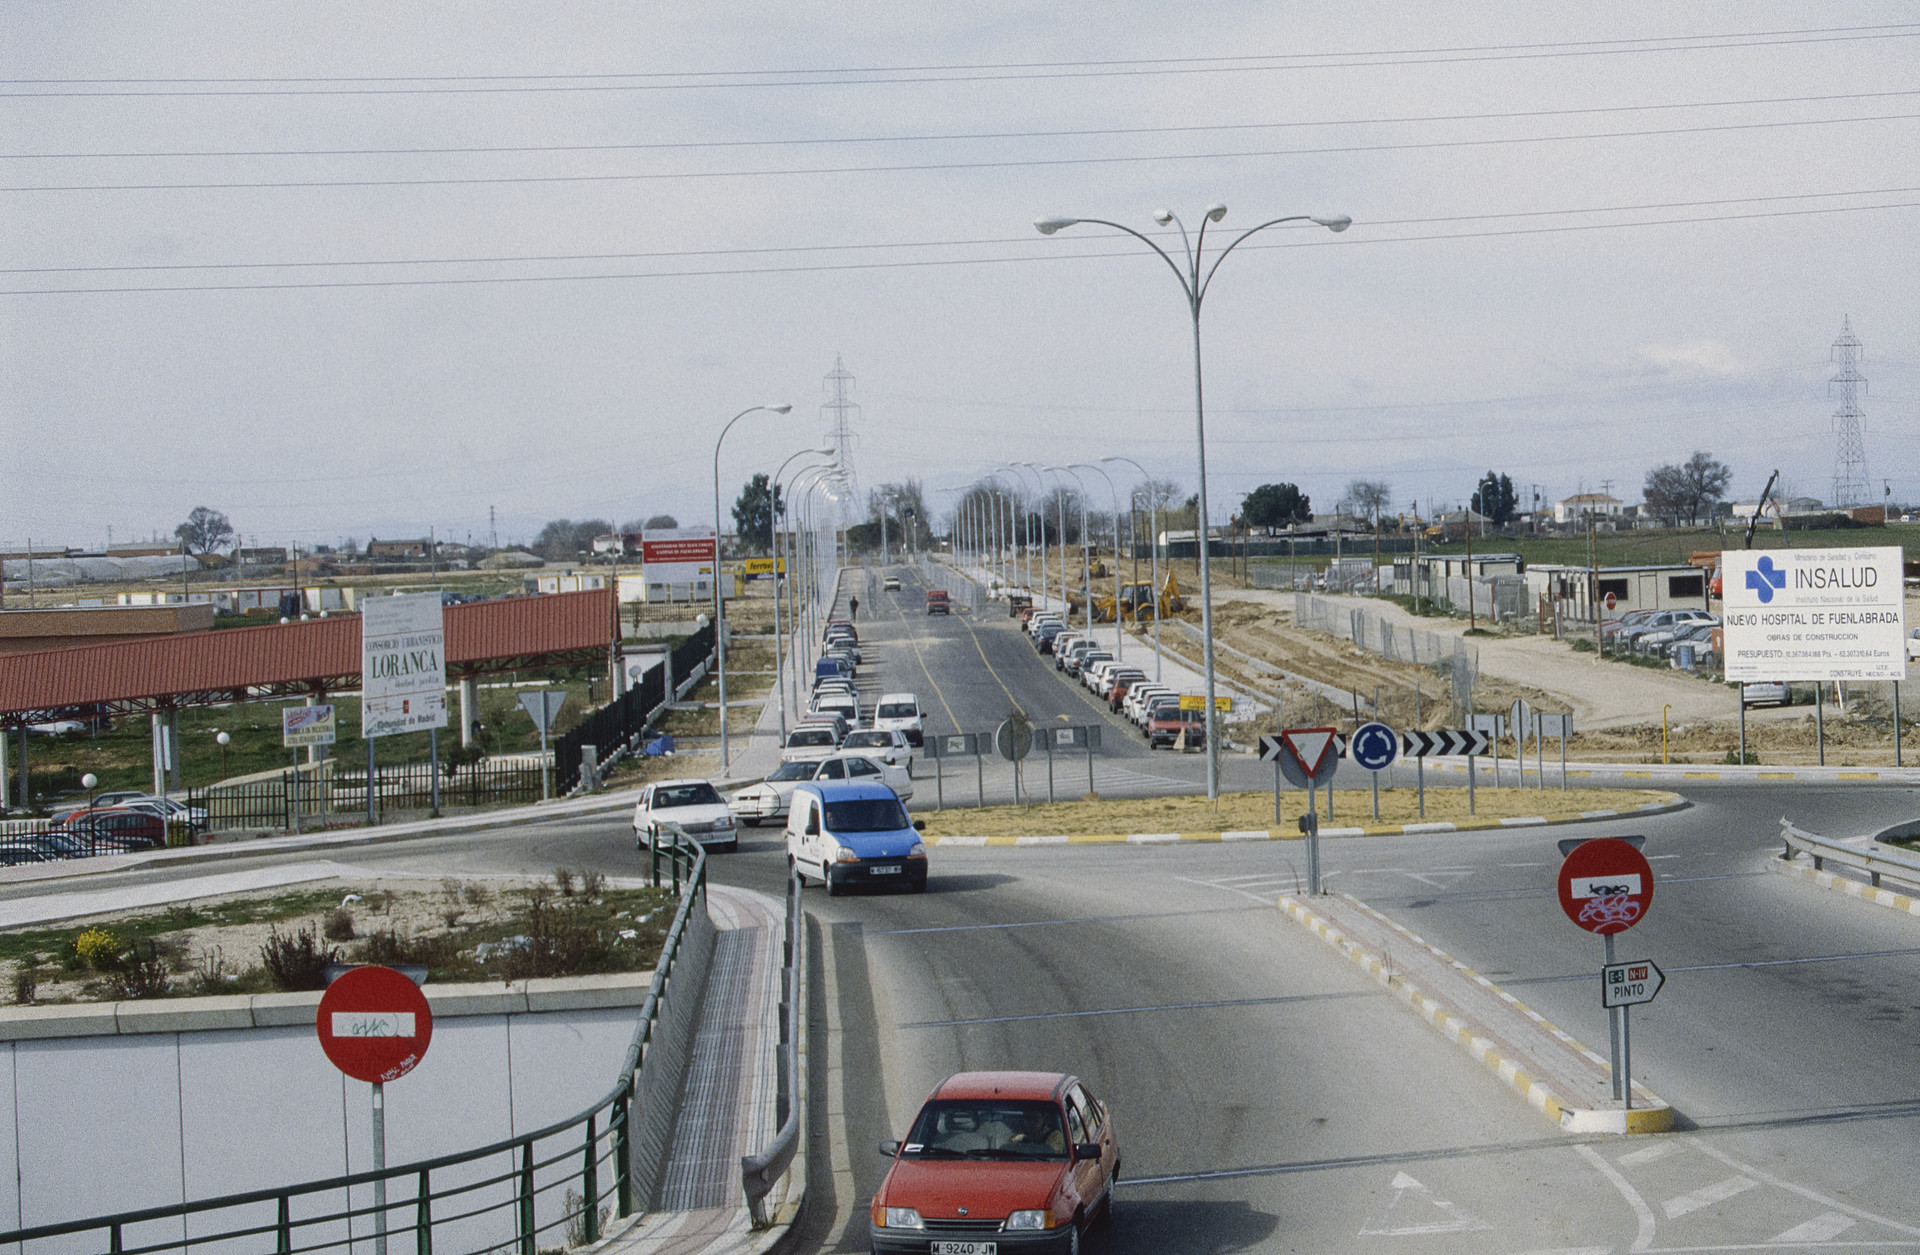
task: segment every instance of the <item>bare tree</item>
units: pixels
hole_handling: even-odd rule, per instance
[[[1711,518],[1714,505],[1723,499],[1732,479],[1732,470],[1703,451],[1696,451],[1686,463],[1657,467],[1647,473],[1643,493],[1647,507],[1654,514],[1676,527],[1683,518],[1690,524],[1696,523],[1703,517]]]
[[[1346,485],[1345,495],[1352,508],[1370,521],[1377,531],[1383,511],[1391,505],[1391,485],[1385,481],[1355,480]]]
[[[197,506],[190,513],[187,520],[176,527],[174,534],[181,542],[184,551],[190,554],[208,554],[224,549],[238,541],[228,517],[224,513],[204,506]]]

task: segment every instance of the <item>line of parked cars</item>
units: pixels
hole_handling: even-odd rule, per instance
[[[0,867],[131,852],[167,846],[171,832],[182,830],[195,835],[207,828],[207,814],[203,808],[189,807],[174,800],[137,791],[100,793],[91,802],[54,813],[46,831],[15,834],[0,840]]]
[[[1707,661],[1719,653],[1714,644],[1721,619],[1702,608],[1656,610],[1648,609],[1630,611],[1603,624],[1601,630],[1602,644],[1609,653],[1627,652],[1648,657],[1675,657],[1682,646],[1691,646],[1697,663]]]
[[[1197,750],[1205,747],[1205,711],[1181,709],[1181,694],[1170,686],[1151,681],[1143,669],[1117,660],[1091,632],[1075,632],[1056,611],[1036,611],[1027,618],[1026,629],[1038,653],[1052,655],[1057,670],[1074,678],[1115,712],[1123,715],[1139,729],[1151,748]]]

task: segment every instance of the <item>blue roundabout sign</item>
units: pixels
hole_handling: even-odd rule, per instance
[[[1363,769],[1371,771],[1385,770],[1397,760],[1400,750],[1400,738],[1393,729],[1381,722],[1370,722],[1360,727],[1349,740],[1347,750],[1350,760]]]

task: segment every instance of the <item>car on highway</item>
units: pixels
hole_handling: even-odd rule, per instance
[[[1197,750],[1206,748],[1206,722],[1204,710],[1181,710],[1176,702],[1172,707],[1158,708],[1146,729],[1148,745],[1153,749]]]
[[[673,824],[703,847],[737,849],[738,827],[733,813],[709,780],[688,778],[659,781],[645,787],[636,803],[633,820],[637,849],[652,848],[659,840],[663,825]]]
[[[877,758],[891,766],[902,767],[910,776],[913,759],[912,746],[904,732],[896,728],[880,728],[876,717],[874,727],[850,732],[840,748],[844,751],[857,750],[871,757]]]
[[[735,790],[727,796],[727,805],[743,823],[752,828],[765,822],[784,819],[787,814],[793,789],[800,783],[814,778],[820,768],[820,760],[797,760],[784,762],[773,772],[760,781]]]
[[[947,615],[951,614],[951,605],[949,595],[946,590],[929,590],[926,595],[926,613],[930,616],[936,614]]]
[[[900,886],[912,892],[924,891],[927,880],[926,847],[921,837],[925,821],[909,821],[905,808],[892,789],[880,783],[813,781],[797,785],[791,797],[786,829],[788,864],[804,886],[809,877],[824,884],[831,896],[856,885]]]
[[[814,779],[819,780],[847,780],[884,783],[903,802],[911,800],[914,790],[912,780],[904,767],[889,764],[867,752],[842,750],[820,763]]]
[[[869,1243],[876,1255],[937,1252],[971,1255],[1079,1252],[1084,1233],[1112,1220],[1112,1193],[1122,1167],[1111,1114],[1076,1077],[1063,1073],[1009,1072],[960,1073],[943,1080],[926,1099],[903,1140],[882,1142],[878,1150],[892,1162],[870,1204]]]
[[[789,732],[782,750],[781,757],[783,762],[809,761],[817,762],[824,759],[837,750],[842,735],[830,723],[803,723]]]
[[[908,692],[883,693],[875,708],[872,725],[875,730],[897,730],[905,736],[910,746],[920,747],[924,740],[924,722],[923,713],[916,694]]]
[[[901,582],[899,576],[889,575],[882,578],[882,592],[897,592],[901,591]]]

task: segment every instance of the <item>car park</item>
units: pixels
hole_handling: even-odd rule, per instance
[[[883,729],[878,726],[850,732],[840,748],[844,751],[857,750],[869,756],[877,758],[891,766],[901,767],[910,773],[913,760],[912,747],[904,732],[898,729]]]
[[[166,821],[149,812],[118,807],[96,807],[69,814],[58,827],[61,831],[92,841],[113,841],[126,843],[127,848],[145,849],[166,846],[168,837]]]
[[[846,780],[885,784],[903,802],[911,800],[914,791],[911,779],[905,768],[888,764],[878,758],[865,753],[843,749],[820,763],[815,780]]]
[[[1711,629],[1720,625],[1718,618],[1711,615],[1704,615],[1699,617],[1673,621],[1641,632],[1631,638],[1631,646],[1634,652],[1649,656],[1664,654],[1671,643],[1684,636],[1690,636],[1701,628]]]
[[[919,747],[924,741],[924,717],[916,694],[906,692],[884,693],[875,707],[872,726],[877,730],[899,730],[906,738],[910,746]]]
[[[830,723],[821,722],[808,724],[804,722],[788,733],[781,755],[783,762],[808,761],[819,762],[837,750],[841,736]]]
[[[876,783],[811,781],[796,786],[791,799],[786,830],[788,865],[804,885],[809,877],[824,884],[831,896],[856,885],[896,885],[917,893],[925,889],[927,878],[926,848],[921,836],[925,821],[909,821],[902,802],[888,786]]]
[[[813,779],[818,772],[822,760],[797,760],[785,762],[761,781],[735,790],[727,798],[728,806],[742,822],[749,826],[758,826],[765,822],[785,819],[794,787],[802,782]]]
[[[903,1140],[881,1142],[879,1152],[893,1161],[870,1203],[869,1244],[875,1255],[936,1252],[972,1255],[1078,1252],[1087,1229],[1112,1222],[1112,1193],[1122,1167],[1111,1114],[1073,1075],[1033,1072],[975,1072],[948,1076],[926,1099]]]
[[[884,577],[883,576],[882,587],[883,592],[897,592],[901,591],[901,582],[898,576],[889,575]]]
[[[633,821],[637,849],[656,847],[665,825],[673,825],[704,847],[737,848],[738,832],[735,816],[710,781],[702,779],[675,779],[656,782],[645,787],[636,803]]]

